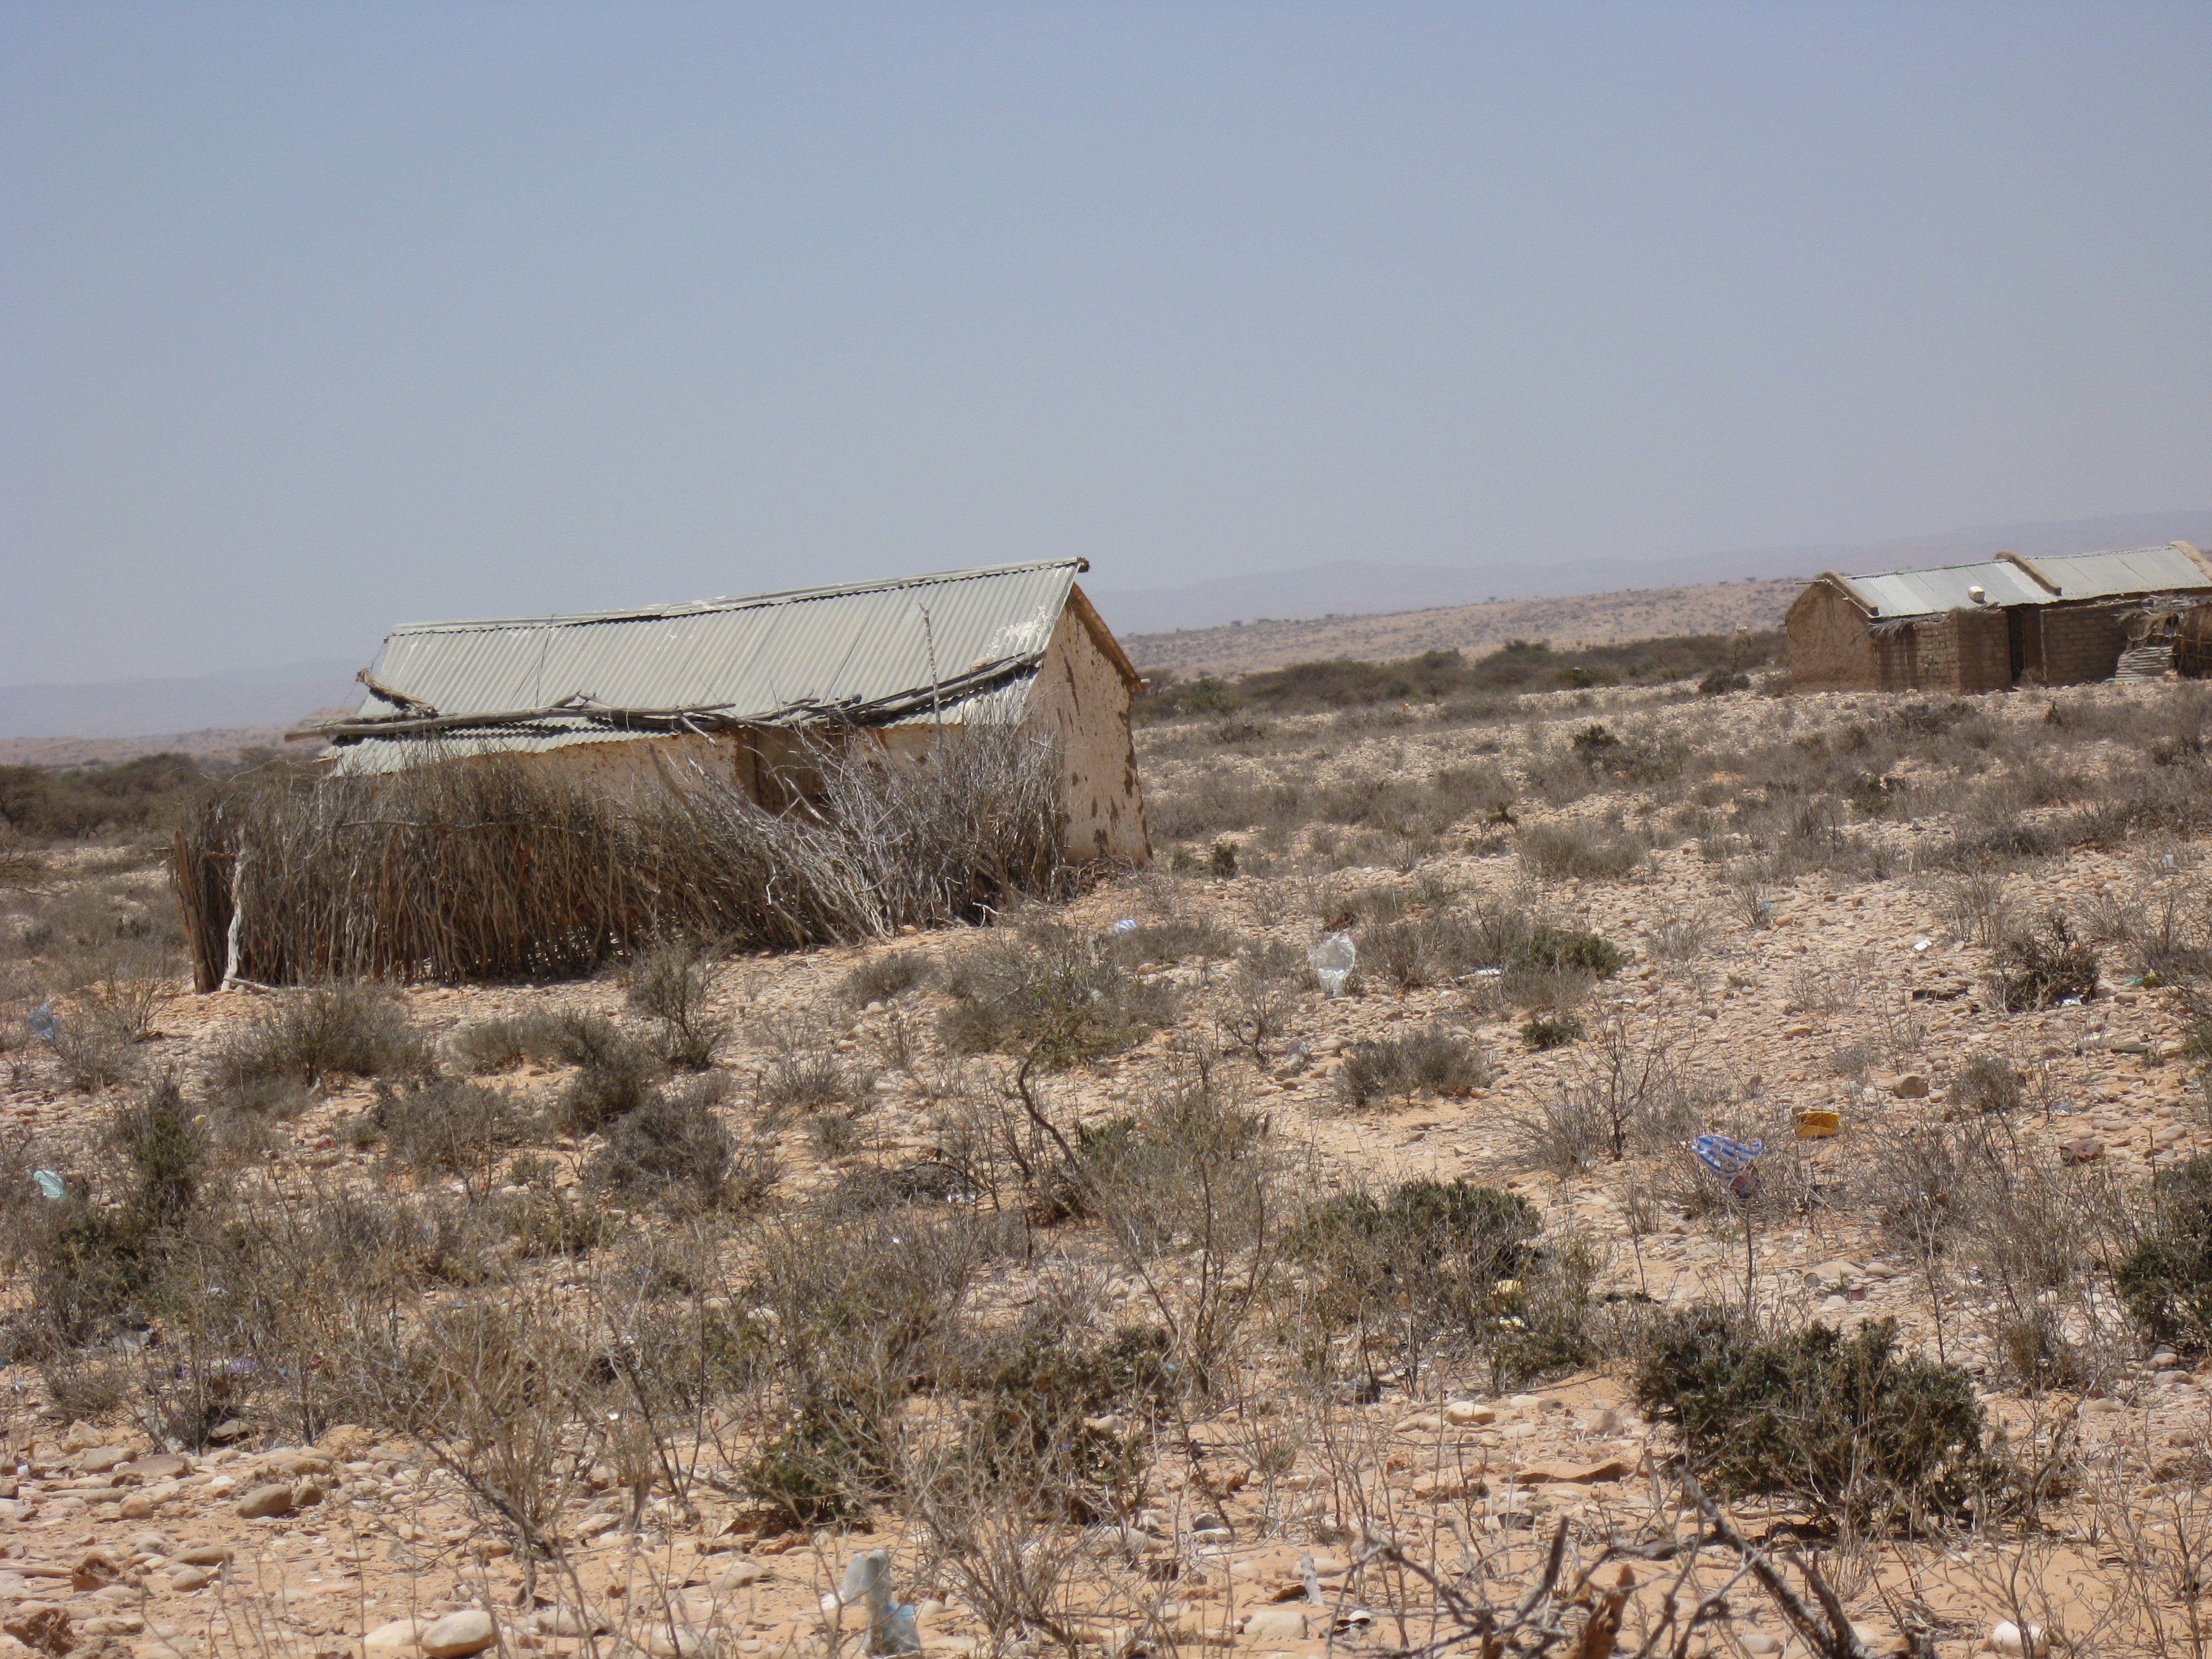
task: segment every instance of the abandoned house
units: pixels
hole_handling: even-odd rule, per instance
[[[2192,612],[2212,601],[2212,564],[2194,547],[2180,542],[2140,549],[2032,558],[2007,552],[1978,562],[1852,576],[1823,573],[1793,601],[1785,616],[1792,687],[1800,690],[1874,690],[1984,692],[2025,684],[2079,684],[2161,672],[2173,663],[2175,647],[2193,637]]]
[[[1066,854],[1076,861],[1146,860],[1150,854],[1129,724],[1131,697],[1143,682],[1075,580],[1088,562],[1065,559],[598,614],[405,625],[392,630],[362,682],[369,690],[358,712],[301,733],[329,739],[323,758],[335,775],[358,775],[494,754],[515,755],[616,787],[665,787],[679,759],[732,780],[761,805],[777,811],[809,794],[809,754],[864,733],[894,757],[926,753],[941,726],[1015,722],[1052,736],[1061,755]]]

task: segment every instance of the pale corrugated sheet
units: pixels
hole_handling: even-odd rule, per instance
[[[2171,545],[2039,558],[2002,559],[1936,568],[1850,576],[1844,580],[1878,619],[1926,615],[1982,606],[2040,605],[2074,600],[2212,589],[2212,578],[2180,547]],[[1981,587],[1984,598],[1977,602],[1970,590]]]
[[[1978,606],[1970,591],[1978,586],[1985,596],[1979,604],[1993,606],[2043,604],[2052,597],[2017,567],[2000,560],[1939,568],[1848,577],[1848,585],[1879,620]]]
[[[574,701],[600,710],[709,710],[723,724],[805,721],[810,709],[834,712],[918,697],[927,720],[932,689],[981,674],[989,683],[941,704],[945,719],[1015,720],[1082,563],[1071,560],[978,569],[615,613],[401,626],[388,636],[370,674],[376,681],[447,719],[543,710]],[[555,715],[515,725],[477,726],[435,734],[441,755],[539,749],[631,736],[601,721]],[[421,762],[428,737],[343,738],[332,756],[341,771],[379,770]],[[374,720],[414,713],[372,692],[355,719]]]
[[[714,708],[737,718],[767,717],[800,703],[869,702],[952,678],[991,661],[1042,652],[1077,574],[1077,561],[1066,561],[900,579],[896,580],[601,615],[402,626],[388,636],[372,673],[380,682],[452,715],[544,708],[580,694],[605,707],[642,708]],[[371,696],[361,714],[392,713],[392,706]]]
[[[2137,549],[2026,560],[2057,589],[2062,599],[2071,599],[2212,589],[2212,578],[2179,546],[2166,544]]]

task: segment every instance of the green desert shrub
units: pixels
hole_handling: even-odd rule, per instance
[[[2157,1174],[2153,1182],[2153,1218],[2121,1261],[2115,1277],[2130,1316],[2148,1339],[2193,1357],[2212,1352],[2212,1157],[2201,1156]]]
[[[1894,1321],[1866,1322],[1853,1335],[1819,1323],[1769,1336],[1754,1329],[1737,1313],[1708,1304],[1667,1318],[1655,1328],[1635,1377],[1636,1395],[1647,1412],[1677,1429],[1687,1465],[1713,1496],[1725,1499],[1777,1498],[1803,1504],[1823,1523],[1909,1527],[1966,1514],[2010,1488],[2011,1472],[1992,1441],[1970,1376],[1963,1370],[1899,1352]]]
[[[1548,1249],[1541,1243],[1542,1219],[1518,1194],[1465,1182],[1414,1180],[1378,1196],[1361,1190],[1313,1205],[1293,1231],[1291,1252],[1306,1268],[1307,1311],[1326,1332],[1349,1328],[1370,1383],[1391,1365],[1411,1384],[1432,1352],[1471,1355],[1487,1361],[1494,1386],[1504,1386],[1583,1360],[1589,1348],[1589,1264],[1575,1249]]]

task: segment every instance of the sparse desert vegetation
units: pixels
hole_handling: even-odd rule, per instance
[[[579,951],[559,978],[238,987],[193,997],[162,853],[186,805],[77,814],[98,783],[9,780],[0,887],[0,1225],[12,1480],[0,1580],[9,1640],[50,1654],[472,1652],[459,1620],[514,1649],[671,1656],[859,1652],[868,1615],[834,1596],[852,1557],[880,1548],[926,1652],[1501,1654],[1977,1652],[2004,1622],[2059,1655],[2191,1652],[2212,1530],[2212,1403],[2196,1369],[2212,1349],[2210,694],[2179,683],[1949,700],[1704,686],[1717,664],[1620,647],[1676,678],[1576,688],[1370,664],[1249,683],[1206,706],[1164,699],[1138,740],[1157,857],[1078,891],[1034,881],[942,926],[896,909],[799,949],[693,927]],[[1307,952],[1340,929],[1359,953],[1344,996],[1323,996]]]

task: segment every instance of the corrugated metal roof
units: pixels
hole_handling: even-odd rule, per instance
[[[580,744],[628,742],[639,737],[638,732],[550,720],[526,726],[481,726],[428,738],[368,738],[331,745],[324,755],[332,775],[357,775],[397,772],[431,762],[495,753],[535,753]],[[942,705],[943,725],[1009,723],[1022,717],[1035,676],[1033,670],[989,692]],[[890,726],[931,725],[939,718],[926,711],[884,723]]]
[[[2212,578],[2181,546],[2170,545],[2030,559],[2016,556],[1963,564],[1845,577],[1842,580],[1876,619],[1919,616],[1978,606],[2039,605],[2073,600],[2212,588]],[[1971,590],[1981,588],[1984,597],[1977,601]]]
[[[1848,577],[1848,585],[1875,617],[1882,619],[1974,607],[1978,603],[1996,606],[2040,604],[2053,597],[2025,572],[2007,561],[1996,561]],[[1984,599],[1976,602],[1970,591],[1978,586],[1984,590]]]
[[[2072,599],[2212,588],[2212,577],[2180,546],[2171,544],[2131,550],[2104,551],[2026,560],[2066,599]]]
[[[932,716],[933,696],[951,719],[1016,718],[1083,562],[1066,559],[609,613],[405,625],[389,635],[369,675],[377,684],[354,719],[402,727],[375,738],[349,723],[339,733],[344,770],[381,769],[384,760],[358,752],[363,744],[386,752],[435,739],[446,753],[546,747],[701,724],[793,723],[842,716],[884,724]],[[482,716],[531,715],[530,720],[485,722]]]

